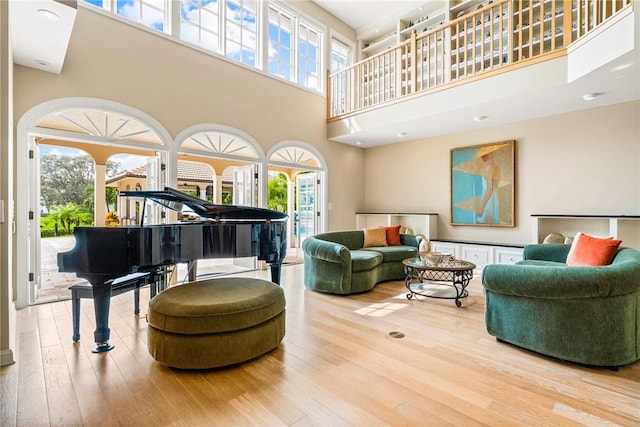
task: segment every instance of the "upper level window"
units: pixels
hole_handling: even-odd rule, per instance
[[[133,21],[141,23],[146,26],[153,28],[160,31],[164,31],[166,26],[165,23],[165,0],[116,0],[116,13]]]
[[[225,41],[226,39],[225,52],[226,56],[248,65],[256,67],[257,45],[257,1],[253,0],[227,0],[226,3]]]
[[[343,70],[349,65],[351,52],[350,48],[344,43],[332,37],[331,46],[331,73]]]
[[[299,85],[318,91],[321,89],[320,69],[321,69],[321,32],[305,22],[300,22],[298,26],[298,76],[297,80]]]
[[[202,47],[213,52],[219,52],[220,33],[219,16],[219,4],[218,0],[181,0],[180,9],[180,38],[185,41]]]
[[[294,19],[291,15],[270,6],[269,13],[268,40],[268,70],[269,74],[275,75],[283,78],[291,81],[293,72],[293,39]]]
[[[269,5],[268,28],[267,34],[268,38],[268,73],[296,83],[302,86],[318,91],[322,89],[321,73],[322,45],[322,31],[299,16],[288,10],[276,2]]]

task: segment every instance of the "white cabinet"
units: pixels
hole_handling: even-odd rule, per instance
[[[389,213],[367,212],[356,212],[356,228],[361,229],[382,226],[401,225],[406,228],[411,228],[415,234],[421,234],[430,240],[437,238],[437,214],[433,213]]]
[[[491,243],[479,243],[431,240],[431,250],[435,252],[449,253],[457,258],[474,263],[479,270],[490,264],[514,264],[522,259],[523,255],[523,246],[507,246]]]
[[[557,215],[536,214],[532,215],[533,222],[532,227],[532,243],[541,243],[548,234],[553,233],[561,234],[566,237],[573,237],[578,232],[582,232],[590,235],[603,237],[608,236],[623,240],[622,246],[636,248],[640,249],[640,216],[571,215]]]

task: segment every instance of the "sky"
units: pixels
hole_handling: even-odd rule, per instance
[[[118,154],[111,157],[111,159],[121,164],[124,170],[130,170],[146,164],[147,157],[128,154]],[[40,145],[40,155],[51,154],[69,156],[77,156],[86,155],[87,153],[81,150],[72,148],[52,146]]]

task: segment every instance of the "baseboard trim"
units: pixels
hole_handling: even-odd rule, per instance
[[[13,351],[10,349],[6,349],[8,350],[4,350],[0,351],[0,366],[4,366],[14,364],[15,362]]]

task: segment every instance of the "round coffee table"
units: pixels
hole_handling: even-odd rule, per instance
[[[477,266],[470,262],[462,260],[451,260],[435,265],[431,265],[426,262],[420,257],[415,257],[403,260],[404,271],[406,275],[405,281],[405,285],[409,292],[406,296],[408,300],[417,295],[432,298],[455,299],[455,305],[459,307],[463,306],[460,300],[468,296],[467,286],[473,277],[473,271]],[[455,295],[442,295],[437,292],[437,288],[444,285],[455,290]]]

